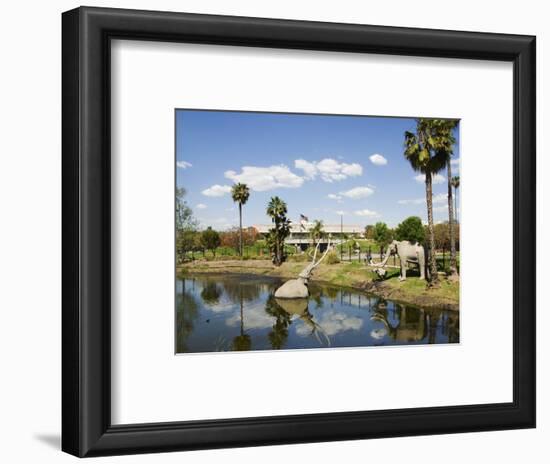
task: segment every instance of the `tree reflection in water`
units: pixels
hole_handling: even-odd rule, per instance
[[[251,339],[250,335],[244,333],[244,327],[243,301],[243,286],[239,286],[240,291],[239,293],[240,315],[240,335],[236,336],[233,340],[233,344],[232,345],[233,351],[247,351],[251,349]]]
[[[187,346],[186,344],[188,336],[193,332],[194,327],[194,323],[199,314],[199,307],[194,297],[190,293],[186,291],[186,279],[181,281],[182,291],[176,293],[176,352],[183,352],[187,351]]]
[[[176,309],[176,352],[205,352],[223,350],[242,351],[271,349],[275,350],[302,348],[373,346],[396,344],[441,343],[457,343],[459,339],[459,312],[414,307],[353,290],[313,283],[311,287],[311,299],[278,300],[272,295],[282,280],[263,276],[217,275],[188,278],[177,282]]]
[[[275,321],[270,332],[269,331],[268,338],[272,348],[277,350],[283,348],[288,338],[288,328],[291,322],[291,315],[285,311],[281,307],[277,302],[273,294],[272,294],[267,298],[265,309],[266,313],[275,318]]]
[[[459,339],[458,324],[458,313],[454,314],[449,311],[446,318],[443,317],[443,311],[438,309],[426,309],[394,303],[393,308],[393,319],[397,320],[397,324],[392,325],[389,320],[386,300],[380,298],[372,307],[373,312],[371,316],[372,321],[381,322],[386,329],[389,336],[396,341],[401,342],[416,342],[423,341],[426,337],[428,344],[436,344],[438,328],[442,326],[441,332],[448,336],[448,343],[457,343]],[[375,330],[372,338],[378,338]]]
[[[213,305],[218,304],[222,291],[216,282],[208,281],[204,286],[201,295],[202,300],[208,304]]]

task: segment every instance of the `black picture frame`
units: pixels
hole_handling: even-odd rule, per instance
[[[527,36],[388,27],[161,12],[81,7],[62,14],[62,235],[62,450],[77,456],[88,456],[388,437],[525,428],[535,427],[535,37]],[[110,322],[111,268],[110,251],[110,45],[112,39],[164,41],[346,52],[508,61],[513,63],[513,152],[513,402],[507,403],[369,411],[177,422],[111,425]]]

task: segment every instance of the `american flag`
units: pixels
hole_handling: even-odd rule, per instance
[[[305,230],[306,230],[305,224],[309,221],[307,216],[303,215],[305,214],[300,214],[300,229]]]

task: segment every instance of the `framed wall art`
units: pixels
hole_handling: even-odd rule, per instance
[[[535,427],[535,37],[527,36],[81,7],[63,14],[63,309],[62,448],[71,455],[89,456]]]

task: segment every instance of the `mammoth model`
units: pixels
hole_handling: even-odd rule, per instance
[[[399,278],[400,282],[406,280],[406,272],[408,263],[413,263],[419,265],[420,275],[420,279],[426,279],[427,268],[426,267],[427,259],[424,247],[417,243],[412,243],[408,241],[399,241],[393,240],[388,247],[388,251],[384,260],[380,263],[370,263],[372,266],[379,267],[385,266],[391,254],[396,254],[399,256],[401,265],[401,274]]]
[[[277,298],[285,299],[286,298],[308,298],[309,292],[307,285],[313,271],[321,262],[325,257],[330,249],[330,239],[329,239],[326,250],[317,262],[316,258],[320,242],[317,243],[312,260],[300,273],[297,279],[293,279],[286,282],[280,287],[276,291],[274,295]]]

